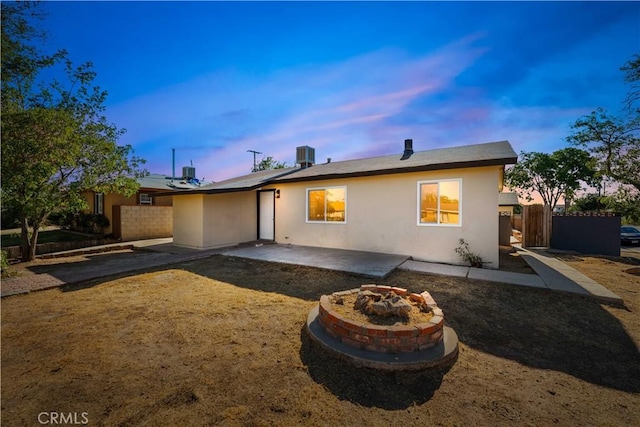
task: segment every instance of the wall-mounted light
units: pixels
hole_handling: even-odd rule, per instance
[[[278,188],[275,192],[275,196],[278,200],[280,197],[280,191]]]

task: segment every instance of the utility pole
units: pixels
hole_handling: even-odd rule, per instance
[[[257,170],[256,155],[258,154],[262,154],[262,152],[260,152],[253,150],[247,150],[247,152],[253,153],[253,168],[252,172],[256,172]]]

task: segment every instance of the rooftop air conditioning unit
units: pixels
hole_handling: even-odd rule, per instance
[[[193,178],[195,178],[195,167],[191,166],[183,166],[182,171],[182,177],[186,179]]]
[[[301,146],[296,148],[296,163],[300,164],[302,168],[311,167],[315,162],[315,149],[311,147],[307,146]]]

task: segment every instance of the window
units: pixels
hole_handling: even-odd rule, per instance
[[[141,193],[139,196],[139,201],[140,205],[152,205],[152,197],[148,194]]]
[[[97,192],[95,193],[94,194],[94,213],[97,214],[104,214],[104,193],[101,193]]]
[[[330,187],[332,188],[314,189],[307,189],[307,222],[321,222],[342,223],[346,223],[346,187]]]
[[[424,181],[418,182],[418,225],[432,225],[455,226],[461,225],[461,179],[452,179],[454,180],[430,181]]]

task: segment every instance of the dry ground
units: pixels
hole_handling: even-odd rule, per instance
[[[326,355],[309,341],[303,327],[308,312],[323,294],[356,287],[372,280],[348,274],[220,256],[216,256],[125,277],[106,279],[2,300],[2,426],[37,425],[37,415],[44,411],[87,413],[89,425],[122,426],[224,425],[229,426],[292,425],[345,426],[506,425],[588,425],[627,426],[640,424],[640,293],[640,277],[621,272],[639,263],[635,260],[573,257],[565,261],[601,282],[625,299],[625,307],[608,307],[577,296],[485,282],[398,272],[376,283],[399,285],[417,293],[428,289],[444,312],[446,321],[460,335],[460,357],[451,368],[419,374],[383,373],[353,368]]]

